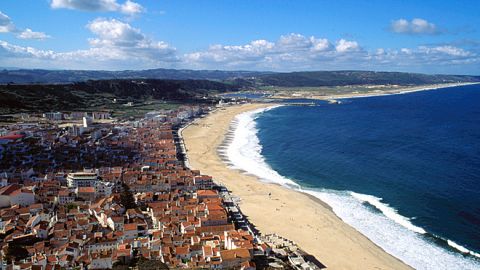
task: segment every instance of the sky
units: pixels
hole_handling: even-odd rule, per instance
[[[413,1],[403,0],[392,1],[328,0],[240,0],[42,0],[0,0],[0,68],[11,68],[130,70],[160,68],[283,71],[333,70],[362,70],[418,72],[432,74],[465,74],[480,75],[480,1],[472,0]]]

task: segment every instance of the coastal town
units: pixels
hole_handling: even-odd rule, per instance
[[[49,112],[37,115],[22,115],[23,121],[2,126],[0,132],[0,269],[170,269],[187,268],[236,269],[319,269],[325,267],[313,257],[302,250],[293,242],[275,234],[261,234],[241,211],[241,201],[216,179],[186,166],[185,148],[178,131],[185,125],[217,108],[205,105],[185,105],[175,109],[152,111],[135,120],[117,120],[106,112]]]

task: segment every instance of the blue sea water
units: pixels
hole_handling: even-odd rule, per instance
[[[228,155],[232,164],[258,176],[265,181],[280,183],[316,196],[330,204],[337,215],[391,254],[417,269],[480,269],[480,85],[472,85],[398,95],[345,99],[339,105],[318,101],[316,106],[282,106],[267,110],[260,110],[239,116],[234,130],[234,139],[228,149]]]

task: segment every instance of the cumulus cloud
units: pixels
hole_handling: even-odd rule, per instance
[[[89,40],[90,44],[94,46],[133,46],[138,43],[142,41],[146,40],[146,38],[140,31],[140,30],[132,27],[127,23],[122,22],[114,19],[109,20],[101,18],[98,18],[88,24],[87,28],[98,37]]]
[[[155,41],[147,37],[138,29],[133,27],[129,24],[113,19],[108,20],[108,19],[99,18],[87,24],[87,28],[98,37],[89,39],[89,42],[92,47],[110,51],[121,51],[125,56],[130,57],[136,56],[137,57],[151,59],[158,59],[164,61],[177,61],[175,48],[162,41]]]
[[[0,11],[0,33],[6,33],[15,31],[16,27],[15,26],[11,20],[10,17]]]
[[[120,12],[129,15],[133,15],[141,13],[144,9],[141,5],[135,2],[128,0],[122,4],[118,3],[117,0],[52,0],[50,6],[55,9],[69,9],[86,11],[101,12],[109,11],[110,12]]]
[[[0,11],[0,33],[15,33],[17,38],[22,39],[30,39],[43,40],[51,37],[43,32],[37,32],[33,31],[29,28],[23,29],[17,28],[13,22],[10,18],[10,17]]]
[[[0,41],[0,57],[14,61],[30,61],[32,63],[41,63],[46,67],[70,68],[74,67],[79,68],[97,69],[100,68],[115,69],[122,68],[126,69],[139,68],[149,68],[161,66],[170,66],[179,61],[175,48],[162,41],[156,41],[151,39],[145,35],[138,29],[133,27],[129,24],[118,20],[98,18],[87,24],[87,29],[89,29],[94,36],[88,40],[90,45],[88,49],[65,52],[58,52],[47,50],[41,50],[30,47],[24,47],[11,44],[4,41]]]
[[[421,46],[420,49],[426,53],[429,54],[435,54],[439,53],[448,55],[456,57],[469,57],[474,55],[472,53],[461,48],[456,47],[447,45],[445,46],[441,46],[431,47]]]
[[[212,45],[205,49],[179,55],[174,47],[162,41],[155,41],[128,23],[113,19],[104,19],[100,18],[87,23],[86,28],[93,34],[89,41],[89,48],[67,52],[58,52],[14,45],[0,40],[0,66],[12,66],[54,68],[105,69],[139,69],[165,67],[174,68],[237,69],[286,71],[356,69],[423,71],[443,72],[467,65],[480,65],[480,57],[477,51],[451,45],[432,45],[398,49],[380,48],[369,49],[363,48],[357,41],[341,39],[334,41],[323,38],[293,34],[284,35],[273,41],[262,39],[255,40],[242,44],[225,45],[221,44]]]
[[[26,29],[18,34],[17,37],[21,39],[30,39],[43,40],[51,37],[43,32],[35,32],[28,28],[26,28]]]
[[[404,19],[400,19],[392,21],[390,28],[392,32],[396,33],[407,34],[435,34],[439,33],[439,32],[435,24],[431,23],[424,19],[419,18],[415,18],[410,21]]]
[[[450,70],[456,67],[468,65],[478,65],[480,62],[480,57],[477,53],[453,46],[446,45],[444,46],[419,46],[415,48],[388,49],[383,51],[381,54],[369,55],[369,61],[378,67],[389,67],[406,68],[407,70],[418,69],[424,69],[428,68],[431,72],[434,70],[440,70],[443,72]]]
[[[387,70],[410,69],[417,70],[427,68],[440,71],[442,67],[446,70],[454,66],[480,64],[480,56],[476,53],[462,48],[449,45],[435,46],[423,46],[397,49],[379,48],[371,50],[366,50],[356,41],[342,39],[332,42],[325,38],[308,37],[298,34],[291,34],[279,37],[278,41],[258,40],[242,45],[214,45],[205,50],[185,54],[183,58],[183,65],[188,68],[214,68],[237,69],[277,70],[284,71],[340,69],[364,69]]]
[[[356,41],[350,41],[343,39],[336,41],[334,46],[327,38],[319,38],[312,36],[308,37],[295,33],[281,36],[277,41],[256,40],[244,45],[218,45],[210,46],[207,50],[190,53],[184,55],[184,61],[190,65],[206,68],[212,68],[218,65],[223,65],[229,68],[279,69],[285,68],[287,65],[289,69],[310,69],[315,66],[330,65],[334,62],[345,64],[352,56],[361,57],[362,49]]]
[[[340,39],[336,44],[336,51],[342,53],[351,51],[355,51],[359,50],[359,46],[357,42],[355,41],[348,41],[344,39]]]
[[[122,13],[134,15],[132,14],[138,14],[144,11],[144,8],[139,4],[138,3],[127,0],[124,4],[120,6],[120,10]]]

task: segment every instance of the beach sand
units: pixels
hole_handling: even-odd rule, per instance
[[[477,82],[468,82],[464,83],[454,83],[432,84],[428,85],[412,86],[396,88],[388,89],[390,88],[383,88],[371,91],[358,93],[359,92],[344,93],[336,95],[332,94],[326,95],[318,95],[314,93],[318,91],[280,91],[281,94],[274,95],[272,98],[285,99],[295,99],[302,98],[322,100],[332,100],[334,101],[338,99],[355,98],[364,97],[383,96],[401,94],[412,93],[416,92],[425,91],[435,90],[452,87],[471,85],[480,84]]]
[[[262,107],[271,106],[266,104],[247,104],[232,106],[215,111],[207,117],[197,120],[182,131],[191,169],[199,169],[204,174],[213,176],[215,180],[225,185],[236,196],[241,198],[240,209],[263,234],[276,233],[293,241],[307,252],[313,255],[330,269],[412,269],[399,260],[384,251],[360,233],[337,217],[326,204],[311,196],[274,184],[269,184],[261,182],[255,177],[236,170],[229,169],[217,154],[217,147],[222,143],[232,121],[237,114]]]

